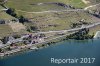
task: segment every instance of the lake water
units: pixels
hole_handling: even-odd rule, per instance
[[[97,39],[97,40],[77,41],[72,40],[68,41],[61,42],[56,44],[57,45],[53,45],[49,47],[41,49],[35,52],[34,51],[28,52],[21,54],[13,56],[0,60],[0,66],[100,66],[100,39]],[[72,63],[74,64],[70,63],[60,64],[51,63],[51,58],[56,58],[65,59],[72,58],[70,59],[75,58],[79,59],[82,58],[95,58],[95,62],[93,63],[82,63],[84,64],[78,63]]]

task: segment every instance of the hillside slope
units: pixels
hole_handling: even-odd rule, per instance
[[[50,10],[56,9],[61,10],[59,9],[63,9],[65,8],[57,5],[51,4],[41,4],[44,3],[56,3],[54,2],[59,3],[57,2],[66,4],[71,5],[77,8],[83,8],[87,5],[85,4],[80,0],[7,0],[9,1],[5,4],[9,7],[14,8],[19,10],[28,11],[37,11]]]

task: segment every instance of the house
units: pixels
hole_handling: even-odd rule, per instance
[[[5,20],[2,20],[1,18],[0,23],[1,24],[5,24]]]
[[[5,44],[9,41],[13,41],[15,39],[11,36],[6,36],[8,37],[5,37],[1,40],[3,40],[3,44]]]

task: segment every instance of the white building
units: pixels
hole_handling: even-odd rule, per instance
[[[100,38],[100,31],[97,31],[94,37],[95,38]]]

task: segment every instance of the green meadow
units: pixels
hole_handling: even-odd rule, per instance
[[[54,9],[59,9],[57,10],[61,9],[65,9],[64,8],[60,6],[60,7],[57,5],[52,5],[48,4],[44,5],[31,5],[33,4],[42,3],[46,3],[50,2],[48,3],[54,2],[58,2],[66,4],[71,5],[77,8],[84,8],[86,5],[80,0],[7,0],[9,1],[5,4],[9,7],[14,8],[18,10],[26,11],[30,12],[35,11],[42,11]]]

